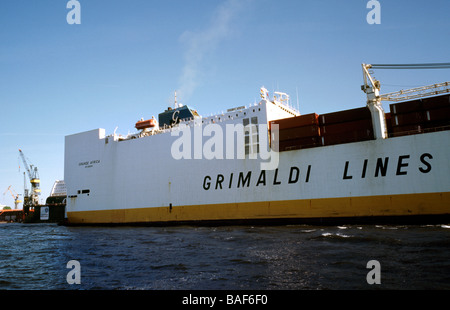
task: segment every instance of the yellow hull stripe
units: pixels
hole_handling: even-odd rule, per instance
[[[284,219],[358,217],[383,216],[428,215],[450,214],[450,191],[441,193],[430,193],[395,195],[373,196],[296,200],[232,203],[201,205],[191,205],[142,208],[92,211],[67,212],[69,224],[104,224],[170,222],[232,220]]]

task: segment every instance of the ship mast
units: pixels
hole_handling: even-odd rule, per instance
[[[174,96],[174,108],[176,109],[178,107],[177,100],[177,93],[175,89]]]
[[[386,121],[385,117],[385,113],[382,107],[381,100],[379,95],[380,91],[380,82],[372,77],[369,70],[373,66],[369,64],[362,64],[364,83],[360,88],[367,94],[367,106],[371,112],[375,139],[383,139],[388,138]]]

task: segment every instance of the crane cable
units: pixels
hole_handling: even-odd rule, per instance
[[[376,69],[446,69],[450,68],[450,63],[423,63],[421,64],[371,64],[371,68]]]

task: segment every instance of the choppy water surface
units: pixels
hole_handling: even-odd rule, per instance
[[[450,225],[398,226],[362,225],[324,227],[300,225],[256,227],[249,226],[207,227],[66,227],[53,224],[0,224],[0,289],[133,289],[182,290],[213,289],[219,290],[240,289],[251,290],[296,289],[450,289]],[[369,260],[377,260],[381,266],[381,284],[368,285],[366,278],[369,271],[365,266]],[[80,264],[81,284],[68,284],[66,278],[69,270],[66,265],[69,260],[77,260]]]

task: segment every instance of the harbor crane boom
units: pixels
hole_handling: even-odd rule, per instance
[[[383,139],[387,137],[387,130],[384,112],[381,101],[403,101],[441,94],[444,93],[450,93],[450,82],[446,82],[408,89],[380,95],[381,83],[372,76],[374,72],[370,69],[446,69],[450,68],[450,63],[407,64],[367,64],[363,63],[362,66],[364,83],[361,87],[361,90],[365,92],[367,96],[367,107],[371,110],[374,127],[374,134],[376,139]]]
[[[31,186],[31,192],[29,196],[26,190],[24,197],[24,204],[33,206],[38,205],[39,201],[39,196],[41,192],[40,187],[40,181],[37,167],[33,167],[33,165],[28,165],[28,164],[23,153],[21,149],[19,149],[19,152],[26,169],[30,180]]]
[[[450,81],[418,87],[393,92],[384,94],[380,94],[381,83],[372,76],[373,72],[371,69],[439,69],[450,68],[450,63],[437,63],[435,64],[390,64],[392,65],[384,64],[362,64],[363,70],[364,84],[360,88],[372,99],[377,99],[381,101],[404,101],[446,93],[450,93]]]
[[[12,189],[12,185],[10,185],[5,191],[3,195],[4,195],[9,191],[14,200],[15,208],[16,210],[18,206],[18,204],[22,202],[23,201],[19,200],[19,195],[21,194],[17,194],[13,188]]]

